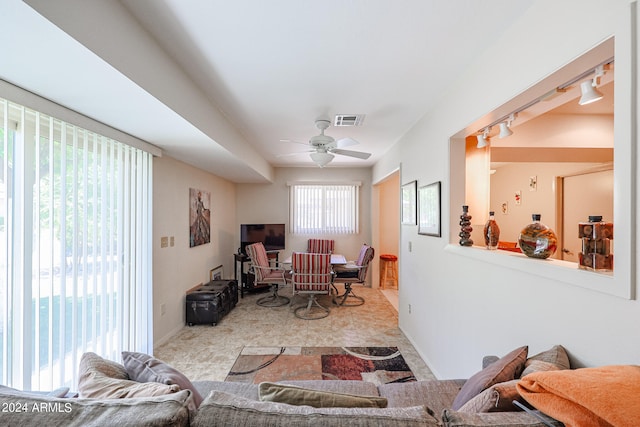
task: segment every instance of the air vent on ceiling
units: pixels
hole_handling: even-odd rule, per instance
[[[360,126],[364,120],[365,116],[364,114],[339,114],[335,116],[334,122],[333,126]]]

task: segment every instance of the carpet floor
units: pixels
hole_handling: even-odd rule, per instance
[[[267,308],[256,305],[256,300],[266,294],[254,293],[245,294],[236,307],[215,326],[205,325],[185,326],[179,332],[165,340],[154,349],[154,356],[170,364],[192,380],[211,380],[224,381],[240,353],[244,347],[376,347],[397,347],[417,380],[436,379],[410,342],[398,327],[398,314],[380,290],[354,285],[355,292],[366,299],[365,305],[354,307],[332,307],[328,317],[318,320],[304,320],[296,318],[290,307]],[[320,298],[321,303],[331,307],[331,301]],[[283,289],[280,294],[290,295],[290,289]],[[305,300],[295,299],[294,304],[302,304]]]

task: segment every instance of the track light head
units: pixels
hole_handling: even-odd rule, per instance
[[[579,105],[586,105],[597,101],[603,98],[605,96],[597,90],[597,86],[600,82],[600,78],[604,75],[604,65],[600,65],[594,69],[594,76],[592,80],[583,81],[580,86],[581,86],[581,97],[579,101]]]
[[[489,143],[489,137],[490,127],[486,127],[482,133],[477,135],[477,148],[482,148],[486,147]]]
[[[588,80],[581,83],[581,92],[582,94],[578,104],[585,105],[598,101],[603,98],[603,94],[597,90],[592,80]]]
[[[508,123],[506,122],[502,122],[499,124],[500,128],[499,138],[505,138],[511,136],[513,133],[510,128]]]

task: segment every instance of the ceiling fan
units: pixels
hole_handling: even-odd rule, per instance
[[[320,130],[320,134],[310,138],[308,143],[301,142],[285,139],[281,142],[291,142],[310,146],[311,150],[303,152],[280,155],[278,157],[301,154],[309,152],[311,158],[318,166],[323,167],[329,163],[333,159],[335,154],[348,156],[363,159],[368,159],[371,153],[342,149],[345,147],[358,144],[358,142],[350,138],[344,138],[337,140],[323,132],[330,126],[331,122],[326,119],[317,119],[315,122],[316,127]]]

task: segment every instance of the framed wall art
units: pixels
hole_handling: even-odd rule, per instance
[[[417,192],[417,181],[414,180],[406,184],[402,185],[402,190],[401,192],[402,198],[401,202],[402,210],[401,224],[406,225],[416,225],[417,219]]]
[[[210,231],[211,217],[210,204],[211,196],[209,192],[192,188],[189,188],[189,194],[190,242],[190,247],[193,247],[205,244],[210,243]]]
[[[439,181],[420,187],[418,191],[418,234],[441,237],[441,182]]]
[[[223,265],[220,265],[210,270],[210,281],[219,280],[223,280],[224,274],[223,269]]]

